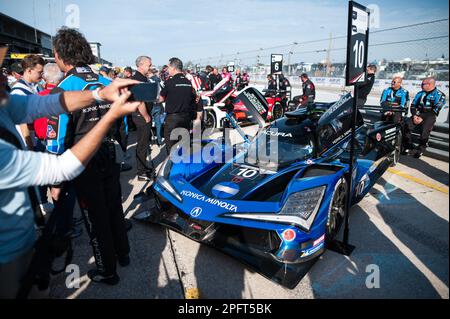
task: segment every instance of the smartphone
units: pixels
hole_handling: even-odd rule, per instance
[[[150,102],[156,102],[158,93],[158,83],[154,82],[148,82],[146,83],[142,83],[134,85],[129,87],[130,93],[131,91],[131,96],[128,101]]]

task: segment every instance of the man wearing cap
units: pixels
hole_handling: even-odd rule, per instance
[[[10,88],[14,86],[21,78],[23,75],[23,69],[20,63],[19,62],[15,62],[10,66],[11,76],[12,77],[8,77],[8,84]]]

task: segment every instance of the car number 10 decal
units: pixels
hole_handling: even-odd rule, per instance
[[[231,172],[231,175],[236,176],[242,177],[248,179],[252,179],[256,177],[259,173],[259,171],[255,169],[249,168],[241,167],[236,169]]]

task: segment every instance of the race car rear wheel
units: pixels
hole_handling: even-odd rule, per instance
[[[206,112],[205,123],[205,128],[209,129],[213,129],[217,127],[216,120],[216,118],[213,112],[208,111]]]
[[[391,166],[396,166],[400,159],[400,157],[402,150],[402,138],[403,140],[402,134],[403,133],[399,132],[398,133],[395,140],[395,148],[391,156],[390,155],[391,162]]]
[[[332,240],[336,237],[339,232],[341,226],[344,219],[347,202],[347,182],[343,176],[337,183],[334,191],[329,210],[327,222],[326,227],[326,236],[327,240]]]
[[[272,120],[276,120],[282,117],[284,112],[283,113],[283,108],[280,103],[276,103],[273,107],[272,112]]]

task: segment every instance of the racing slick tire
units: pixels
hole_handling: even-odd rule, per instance
[[[401,154],[403,150],[402,147],[402,143],[403,137],[402,132],[398,132],[398,133],[395,139],[395,148],[392,154],[389,158],[391,162],[391,167],[392,167],[396,166],[400,159]]]
[[[206,113],[205,120],[205,129],[213,129],[217,128],[217,122],[215,114],[211,111],[207,111]]]
[[[272,121],[274,121],[284,116],[284,111],[282,105],[280,103],[276,103],[273,107],[272,112]]]
[[[335,187],[330,205],[328,215],[326,226],[326,233],[325,237],[327,241],[331,241],[335,239],[338,234],[343,222],[345,214],[347,203],[347,198],[348,188],[346,179],[343,177],[336,183]]]

